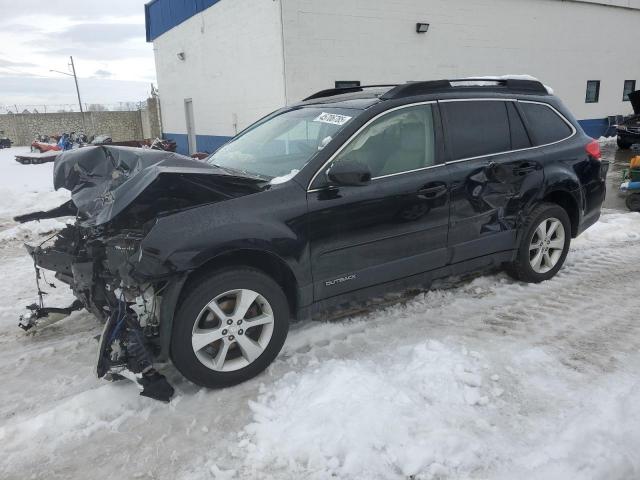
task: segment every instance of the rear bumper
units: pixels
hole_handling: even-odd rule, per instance
[[[610,165],[609,160],[600,160],[600,169],[598,173],[598,179],[593,181],[587,186],[581,187],[582,195],[585,200],[585,205],[590,205],[591,208],[583,212],[580,218],[575,238],[591,226],[597,222],[600,217],[602,205],[605,199],[606,193],[606,179]]]

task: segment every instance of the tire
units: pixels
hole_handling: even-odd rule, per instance
[[[640,212],[640,193],[634,193],[636,194],[631,194],[626,197],[625,202],[626,205],[629,210],[633,212]]]
[[[571,240],[571,225],[567,212],[561,207],[552,203],[543,203],[534,208],[523,224],[521,239],[517,251],[515,260],[505,266],[507,273],[515,279],[529,283],[537,283],[551,279],[560,270],[567,256]],[[543,222],[545,222],[545,230],[553,230],[550,239],[540,235]]]
[[[281,287],[270,277],[257,269],[241,267],[218,270],[196,280],[188,286],[189,290],[180,303],[174,322],[171,344],[171,357],[176,368],[189,380],[198,385],[210,388],[228,387],[249,380],[267,368],[277,356],[282,348],[288,332],[290,312],[287,299]],[[239,306],[243,311],[241,299],[246,296],[245,304],[252,300],[253,294],[257,296],[244,315],[235,311]],[[250,327],[251,322],[266,322]],[[205,342],[213,337],[212,343]]]
[[[628,150],[630,147],[631,149],[632,144],[627,142],[623,140],[618,137],[617,140],[617,144],[619,148],[623,150]]]

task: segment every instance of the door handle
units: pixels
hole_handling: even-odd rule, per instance
[[[445,185],[437,185],[439,186],[428,187],[424,187],[418,190],[418,194],[430,197],[434,197],[439,195],[443,193],[448,189]]]
[[[525,164],[525,165],[518,167],[513,168],[513,172],[515,175],[522,176],[535,171],[537,166],[529,164]]]

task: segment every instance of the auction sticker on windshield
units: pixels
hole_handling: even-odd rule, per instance
[[[314,119],[314,121],[338,125],[342,126],[348,122],[352,117],[343,115],[323,112],[319,116]]]

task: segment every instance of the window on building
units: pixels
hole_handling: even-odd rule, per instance
[[[520,106],[524,114],[535,145],[543,145],[550,144],[568,137],[572,134],[572,130],[566,122],[556,114],[556,112],[549,107],[543,104],[520,102]]]
[[[504,152],[511,150],[511,140],[509,120],[505,101],[455,101],[453,102],[442,102],[441,107],[445,115],[450,147],[452,151],[453,160],[468,158]]]
[[[346,81],[342,80],[344,81],[335,81],[335,88],[351,88],[358,87],[362,86],[360,81]]]
[[[600,80],[587,80],[586,96],[585,103],[597,103],[599,100]]]
[[[636,81],[634,80],[625,80],[624,82],[623,95],[623,101],[629,101],[629,93],[630,93],[636,90]]]
[[[429,104],[420,106],[403,108],[385,115],[376,120],[368,126],[350,142],[348,146],[338,155],[335,162],[346,161],[354,161],[365,164],[369,167],[373,178],[377,177],[411,171],[434,165],[435,161],[435,142],[432,109]]]

